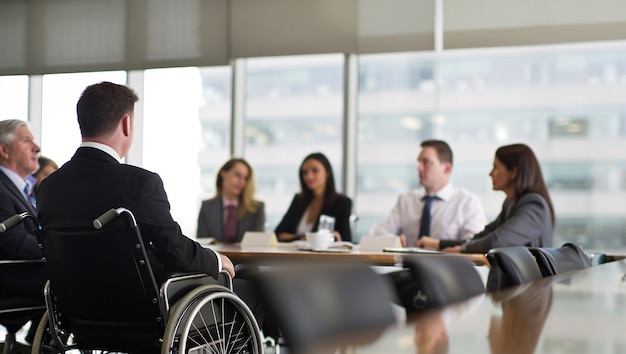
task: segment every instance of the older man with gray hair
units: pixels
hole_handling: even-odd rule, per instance
[[[26,178],[38,168],[38,160],[40,148],[35,142],[27,122],[15,119],[0,121],[0,222],[16,214],[28,212],[35,216],[37,215],[31,193],[32,187]],[[10,260],[41,259],[43,256],[36,238],[34,234],[28,232],[25,226],[21,224],[7,231],[0,236],[0,260]],[[41,297],[41,303],[44,304],[43,289],[47,277],[43,265],[34,273],[30,269],[26,274],[16,271],[6,275],[3,271],[3,277],[0,281],[0,297]],[[26,337],[27,341],[32,342],[39,316],[35,315],[31,324],[31,330]]]

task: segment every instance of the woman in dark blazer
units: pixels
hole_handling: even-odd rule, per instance
[[[494,248],[511,246],[546,247],[552,247],[554,223],[554,210],[542,174],[540,166],[532,150],[524,144],[513,144],[498,148],[495,155],[493,168],[490,173],[494,190],[499,190],[505,192],[506,196],[502,209],[498,217],[483,230],[468,241],[446,240],[439,240],[428,237],[424,237],[417,241],[417,246],[454,252],[475,253],[485,253]]]
[[[301,188],[301,192],[295,195],[288,210],[275,230],[279,241],[286,242],[296,240],[305,239],[305,233],[311,231],[317,231],[320,215],[327,215],[335,218],[334,233],[338,240],[352,241],[349,219],[351,212],[352,203],[351,199],[338,193],[335,188],[333,172],[329,160],[322,153],[312,153],[305,158],[299,169],[299,176]]]
[[[243,235],[246,231],[265,231],[265,216],[264,203],[254,199],[255,187],[252,168],[244,159],[234,158],[226,162],[220,169],[217,175],[216,186],[216,197],[203,201],[198,218],[197,238],[214,237],[216,241],[230,243],[241,242]],[[227,229],[228,215],[230,208],[236,212],[236,229],[234,234],[229,235]]]

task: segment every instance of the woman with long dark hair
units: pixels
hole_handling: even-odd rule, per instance
[[[321,153],[312,153],[304,159],[299,169],[299,176],[301,192],[295,195],[287,212],[275,230],[279,241],[290,241],[304,239],[306,232],[317,231],[319,223],[320,215],[327,215],[335,218],[334,233],[338,240],[352,241],[349,220],[351,212],[352,202],[347,196],[337,193],[335,186],[333,171],[329,160]]]
[[[454,252],[475,253],[485,253],[493,248],[519,245],[533,247],[552,247],[553,233],[555,219],[553,206],[544,181],[539,163],[534,153],[526,144],[514,144],[500,147],[495,154],[493,168],[490,173],[493,185],[493,189],[502,191],[507,195],[501,211],[496,219],[468,241],[444,240],[439,240],[428,237],[424,237],[417,241],[417,246]]]

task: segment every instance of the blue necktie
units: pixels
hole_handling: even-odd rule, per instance
[[[431,206],[433,201],[440,198],[436,196],[425,196],[421,199],[425,201],[423,209],[420,224],[420,230],[418,235],[418,239],[425,235],[430,237],[431,217]]]
[[[32,187],[28,181],[27,181],[25,186],[23,190],[28,200],[33,207],[34,208],[36,208],[36,200],[32,192]]]

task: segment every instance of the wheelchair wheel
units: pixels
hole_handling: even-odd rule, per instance
[[[259,327],[251,311],[243,301],[227,288],[215,285],[204,285],[193,290],[179,301],[175,305],[170,313],[164,335],[162,351],[163,354],[212,353],[243,353],[258,354],[262,353],[262,345]]]
[[[71,334],[59,333],[57,337],[53,339],[52,331],[50,331],[49,313],[46,310],[38,326],[32,345],[32,353],[50,354],[55,353],[65,353],[66,351],[78,349],[73,345]],[[85,351],[78,350],[79,353],[84,353]],[[58,344],[60,340],[62,346]]]

